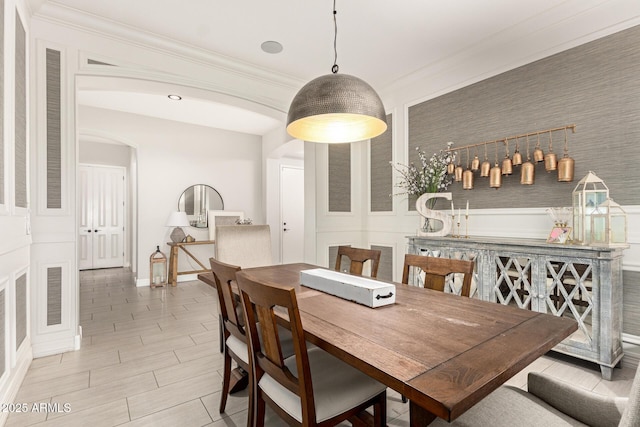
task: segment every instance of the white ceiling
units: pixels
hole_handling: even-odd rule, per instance
[[[542,37],[548,30],[561,35],[563,43],[603,30],[594,23],[594,28],[585,28],[586,23],[575,17],[597,11],[599,17],[621,12],[621,5],[634,13],[618,20],[638,18],[640,6],[639,0],[454,0],[337,0],[338,35],[337,42],[339,71],[358,76],[379,90],[390,86],[400,79],[418,74],[423,70],[482,46],[499,45],[525,35],[538,34]],[[61,15],[75,25],[90,25],[98,20],[107,21],[111,27],[120,27],[169,40],[182,46],[202,49],[211,54],[284,77],[304,82],[323,74],[328,74],[333,63],[333,0],[242,0],[238,1],[192,0],[28,0],[32,13],[41,18],[54,17],[58,23]],[[136,95],[114,92],[109,95],[88,91],[80,96],[81,102],[94,106],[127,110],[142,114],[163,114],[146,112],[149,105],[156,105],[146,92]],[[216,112],[202,117],[222,117],[222,121],[213,124],[206,120],[198,123],[225,128],[226,124],[237,123],[233,129],[262,135],[273,126],[272,118],[261,121],[255,116],[233,120],[242,109],[234,108],[229,115],[221,114],[222,104],[212,105]],[[260,49],[261,43],[270,40],[279,41],[284,48],[280,54],[267,54]],[[243,128],[242,123],[256,123],[253,128]],[[524,54],[530,46],[523,45]],[[584,28],[575,28],[578,22]]]

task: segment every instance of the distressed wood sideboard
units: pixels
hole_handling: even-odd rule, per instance
[[[578,331],[555,347],[556,351],[600,364],[603,379],[611,380],[613,369],[623,357],[622,340],[622,261],[624,246],[614,248],[551,244],[539,239],[478,237],[462,238],[408,236],[408,253],[460,259],[474,260],[476,264],[471,296],[479,299],[575,319],[578,324]],[[446,291],[455,293],[457,289],[454,281],[450,279]],[[416,274],[411,277],[411,284],[420,286],[420,276]]]

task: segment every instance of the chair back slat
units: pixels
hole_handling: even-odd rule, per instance
[[[381,250],[376,250],[360,248],[354,248],[350,246],[339,246],[336,258],[335,269],[337,271],[341,271],[342,257],[345,256],[349,258],[350,262],[350,274],[358,275],[362,275],[364,263],[371,260],[371,272],[370,277],[376,278],[378,270],[381,253]]]
[[[232,287],[236,279],[236,273],[242,269],[238,266],[232,265],[221,262],[214,258],[210,258],[210,263],[215,282],[220,308],[220,314],[226,330],[238,338],[246,342],[246,335],[244,327],[244,319],[240,317],[242,312],[239,306],[239,301],[234,295]]]
[[[238,284],[246,318],[250,349],[250,356],[254,362],[254,368],[253,372],[255,384],[259,383],[261,377],[266,373],[285,387],[300,397],[303,413],[315,420],[315,406],[308,355],[294,288],[290,287],[264,283],[252,280],[247,272],[240,272],[237,276]],[[297,377],[293,375],[284,363],[282,347],[278,334],[278,323],[276,310],[283,311],[288,315],[297,367]]]
[[[455,273],[459,273],[463,274],[463,280],[461,294],[463,296],[469,297],[471,292],[471,286],[475,264],[473,261],[433,257],[411,254],[406,254],[404,263],[403,272],[402,283],[408,284],[410,268],[415,266],[425,272],[425,288],[444,291],[446,278],[450,274]]]

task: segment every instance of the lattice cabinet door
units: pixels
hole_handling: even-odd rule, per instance
[[[495,277],[491,277],[488,283],[492,284],[492,292],[490,296],[491,301],[498,302],[504,305],[509,305],[524,309],[537,311],[539,303],[537,299],[538,293],[532,283],[532,267],[533,263],[531,257],[522,253],[492,253],[491,260],[492,275],[495,274]]]
[[[575,319],[578,324],[578,330],[564,342],[570,341],[572,346],[583,350],[588,353],[598,351],[597,339],[599,335],[598,322],[594,321],[599,303],[598,287],[599,265],[588,259],[553,257],[544,257],[544,269],[546,280],[546,288],[544,294],[544,305],[540,311]]]

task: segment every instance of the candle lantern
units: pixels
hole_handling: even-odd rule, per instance
[[[150,257],[150,288],[161,287],[167,285],[167,258],[160,250],[158,245],[156,250]]]
[[[627,240],[627,217],[626,213],[619,204],[609,198],[599,205],[591,216],[591,244],[595,246],[626,246]]]
[[[573,204],[573,235],[574,243],[586,245],[590,244],[593,236],[592,231],[592,215],[596,213],[597,207],[609,198],[609,190],[603,181],[590,171],[583,179],[579,181],[572,194]]]

